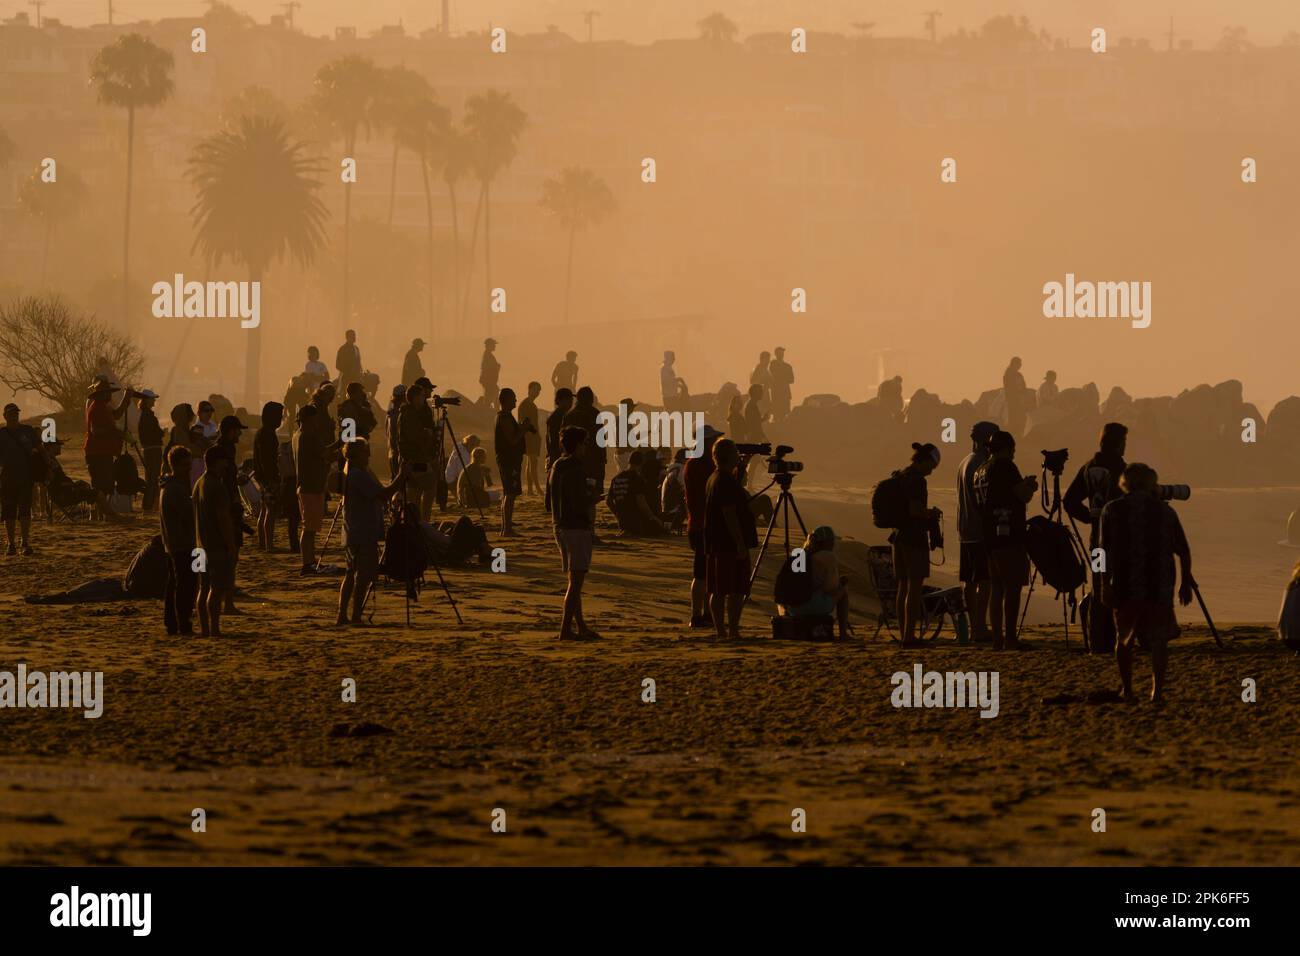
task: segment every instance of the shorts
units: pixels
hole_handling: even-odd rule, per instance
[[[235,585],[235,557],[232,553],[218,552],[206,552],[206,569],[202,576],[203,581],[209,590],[228,591],[233,590]]]
[[[556,528],[555,536],[562,560],[562,567],[565,572],[586,572],[590,570],[593,547],[593,532],[586,529],[574,529]]]
[[[91,487],[97,492],[108,495],[113,494],[115,489],[114,470],[114,455],[87,455],[85,459],[90,478]]]
[[[0,518],[7,521],[30,518],[33,487],[32,482],[14,482],[12,483],[0,483]]]
[[[1023,546],[1014,545],[994,548],[989,551],[989,573],[991,579],[999,581],[1006,587],[1024,587],[1028,585],[1030,577],[1030,564],[1027,552]]]
[[[515,497],[523,494],[522,481],[522,460],[504,461],[498,458],[497,462],[501,480],[502,492],[505,496]]]
[[[959,579],[960,583],[980,583],[988,580],[989,576],[988,551],[982,542],[962,542],[960,546]]]
[[[1132,601],[1113,611],[1116,629],[1116,650],[1131,649],[1136,644],[1143,647],[1162,646],[1179,633],[1172,604],[1167,605],[1149,601]]]
[[[432,465],[428,465],[424,470],[415,470],[417,463],[412,463],[412,469],[408,474],[408,495],[412,490],[417,495],[432,494],[437,486],[437,475]]]
[[[378,542],[372,541],[353,542],[349,541],[345,546],[345,552],[348,571],[356,577],[368,580],[377,577],[379,565],[378,550]]]
[[[715,554],[706,555],[705,580],[707,593],[721,595],[746,595],[749,591],[750,563],[748,554]]]
[[[323,492],[313,493],[298,491],[298,499],[302,522],[302,530],[309,533],[319,531],[323,527],[325,512],[325,496]]]
[[[930,573],[929,548],[924,545],[901,543],[895,541],[892,545],[892,553],[895,576],[900,582],[906,579],[927,579]]]

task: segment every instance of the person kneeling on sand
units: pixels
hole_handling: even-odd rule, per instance
[[[471,462],[459,474],[456,487],[458,501],[465,508],[488,508],[500,497],[499,491],[491,488],[492,483],[491,474],[488,466],[486,448],[474,447],[471,453]]]
[[[811,597],[804,603],[787,607],[787,613],[794,617],[828,617],[833,615],[836,619],[840,641],[847,640],[852,630],[848,622],[849,602],[848,577],[841,575],[835,553],[836,536],[830,526],[819,526],[807,535],[803,546],[807,560],[807,571],[812,589]]]
[[[350,600],[352,607],[350,621],[354,626],[361,623],[363,609],[371,586],[378,575],[378,547],[384,533],[384,505],[405,483],[409,467],[403,462],[397,474],[388,485],[382,485],[369,468],[371,452],[368,441],[359,438],[344,445],[345,468],[343,478],[343,528],[347,570],[340,589],[336,626],[342,626],[349,622],[347,611]]]
[[[1132,701],[1132,665],[1135,645],[1140,644],[1151,651],[1153,675],[1151,701],[1162,702],[1167,660],[1167,642],[1180,632],[1174,614],[1175,555],[1181,566],[1181,583],[1177,592],[1181,605],[1189,605],[1195,586],[1189,545],[1175,510],[1157,496],[1157,472],[1145,464],[1131,463],[1125,468],[1119,481],[1123,496],[1107,504],[1101,514],[1100,546],[1107,558],[1100,597],[1103,605],[1113,611],[1116,628],[1116,658],[1122,684],[1121,700]]]
[[[588,431],[579,427],[569,426],[562,429],[560,436],[562,454],[551,469],[550,480],[552,511],[555,536],[568,582],[564,598],[560,639],[596,639],[599,635],[587,627],[583,616],[581,594],[584,579],[590,568],[592,553],[593,522],[591,517],[594,479],[589,478],[583,460],[587,452]],[[570,632],[576,624],[576,635]]]

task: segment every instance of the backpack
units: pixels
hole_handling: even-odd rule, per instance
[[[461,516],[450,531],[450,555],[454,560],[467,561],[478,554],[482,546],[489,542],[486,533],[467,516]]]
[[[1037,515],[1027,520],[1025,543],[1030,558],[1044,582],[1059,594],[1072,593],[1086,582],[1087,572],[1082,549],[1069,528],[1042,515]]]
[[[168,557],[164,547],[161,535],[154,535],[148,544],[137,552],[130,563],[123,578],[123,588],[132,598],[155,599],[162,599],[165,595],[169,571],[168,566]]]
[[[811,572],[807,567],[802,571],[795,571],[793,567],[793,556],[787,556],[777,574],[774,587],[774,603],[787,607],[799,607],[813,598],[815,587]],[[805,565],[807,560],[805,555]]]
[[[391,580],[415,581],[423,575],[427,567],[428,556],[422,534],[410,524],[405,522],[396,522],[390,526],[386,534],[382,567],[383,574]]]
[[[873,487],[871,498],[871,507],[873,523],[877,528],[888,529],[899,529],[906,523],[908,512],[908,502],[901,474],[896,471]]]
[[[135,459],[129,452],[125,451],[114,460],[113,473],[115,486],[118,494],[130,496],[143,492],[146,484],[140,477]]]

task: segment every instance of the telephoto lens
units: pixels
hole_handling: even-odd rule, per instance
[[[1191,494],[1191,489],[1189,485],[1185,484],[1157,484],[1157,495],[1160,499],[1165,501],[1174,500],[1185,501],[1189,499]]]

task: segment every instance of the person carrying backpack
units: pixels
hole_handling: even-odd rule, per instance
[[[941,458],[940,450],[932,443],[912,443],[913,452],[910,463],[878,484],[872,495],[873,520],[877,527],[892,529],[889,540],[892,547],[893,563],[898,586],[896,598],[904,646],[916,645],[918,627],[924,615],[923,605],[924,581],[929,575],[929,529],[931,522],[939,518],[939,510],[928,508],[928,487],[926,479],[937,467]]]

